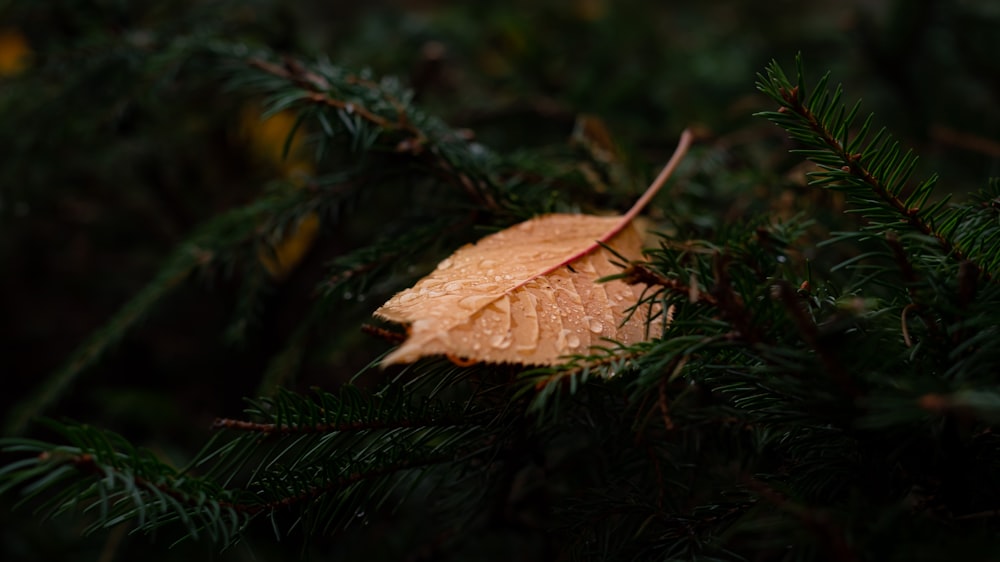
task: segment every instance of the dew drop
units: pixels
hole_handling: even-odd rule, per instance
[[[446,258],[438,264],[437,269],[447,269],[453,266],[453,262],[452,258]]]
[[[595,318],[590,318],[588,322],[588,327],[590,331],[596,334],[601,333],[603,329],[603,325],[601,321]]]
[[[485,268],[493,267],[499,264],[494,260],[490,259],[484,259],[480,261],[479,266]]]
[[[575,348],[580,346],[581,342],[580,338],[574,334],[570,334],[567,338],[567,343],[570,348]]]
[[[560,331],[560,332],[557,338],[556,346],[561,353],[565,352],[567,345],[566,336],[569,332],[569,330],[564,329]]]
[[[496,334],[491,337],[489,342],[492,347],[499,349],[504,349],[508,348],[512,343],[512,339],[509,331],[506,335]]]
[[[464,285],[464,283],[457,281],[450,281],[443,286],[444,291],[449,292],[456,292],[460,290]]]
[[[408,292],[403,294],[399,297],[399,303],[405,303],[410,302],[418,298],[417,294],[412,292]]]

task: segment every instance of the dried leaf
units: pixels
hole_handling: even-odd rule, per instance
[[[550,365],[564,362],[568,354],[585,353],[590,346],[602,344],[602,337],[628,344],[660,336],[662,323],[648,323],[649,315],[659,311],[639,306],[631,315],[628,310],[635,306],[644,288],[616,280],[597,284],[597,278],[621,272],[611,261],[614,256],[603,244],[630,260],[641,257],[642,238],[632,221],[664,182],[680,160],[691,139],[686,131],[676,152],[655,182],[626,215],[605,217],[585,215],[553,214],[534,218],[460,248],[411,288],[398,293],[375,312],[377,317],[407,325],[409,337],[383,361],[383,365],[413,361],[425,356],[440,355],[482,362]]]

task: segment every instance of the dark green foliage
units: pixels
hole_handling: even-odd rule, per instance
[[[388,13],[357,26],[329,23],[350,41],[282,33],[295,11],[267,3],[225,3],[221,20],[213,3],[173,2],[161,9],[117,4],[91,14],[82,3],[8,8],[33,39],[41,22],[61,22],[64,33],[37,40],[36,70],[8,80],[0,111],[15,118],[0,130],[13,155],[0,166],[21,182],[0,185],[0,198],[46,210],[65,197],[89,201],[111,192],[143,217],[113,237],[145,227],[162,233],[162,242],[133,251],[147,255],[115,295],[133,295],[65,361],[9,401],[0,492],[19,518],[40,519],[68,543],[79,533],[109,537],[102,552],[115,554],[123,532],[140,534],[119,557],[173,545],[151,559],[573,560],[899,560],[992,559],[1000,556],[1000,345],[1000,245],[1000,184],[965,154],[958,163],[920,141],[940,114],[930,99],[966,91],[973,100],[998,92],[988,76],[989,11],[937,5],[933,22],[964,21],[969,33],[934,28],[954,40],[951,52],[924,38],[931,16],[905,9],[875,34],[875,17],[858,11],[857,36],[888,89],[873,96],[901,100],[884,122],[848,101],[854,86],[829,88],[829,76],[864,82],[839,57],[814,87],[798,59],[794,74],[772,61],[756,79],[765,100],[742,105],[726,97],[751,91],[752,73],[729,72],[774,56],[761,48],[733,49],[726,31],[754,15],[772,24],[775,44],[788,42],[782,22],[805,25],[806,5],[670,12],[627,0],[614,7],[582,1],[568,12],[543,3],[442,8],[438,21]],[[376,362],[400,333],[395,326],[366,326],[375,307],[461,245],[528,217],[555,210],[621,211],[692,115],[711,125],[651,214],[659,233],[639,263],[621,263],[621,278],[648,286],[638,307],[659,307],[664,337],[630,346],[610,342],[557,367],[455,364],[441,357],[382,372]],[[288,117],[277,161],[268,162],[236,137],[245,114]],[[940,72],[961,52],[965,91],[943,81],[918,89],[912,51]],[[592,16],[587,32],[616,41],[620,50],[564,52],[561,46]],[[307,256],[276,273],[273,266],[310,219],[319,224],[314,238],[298,238]],[[82,105],[112,108],[72,119],[47,107],[71,104],[77,90]],[[816,33],[806,44],[845,48],[843,34]],[[719,117],[721,100],[743,120],[756,111],[756,123],[733,125]],[[996,126],[995,108],[970,121],[962,107],[956,122]],[[604,139],[588,110],[628,135]],[[27,559],[46,549],[20,545],[4,558]],[[694,36],[682,32],[715,16],[723,23]],[[63,167],[45,166],[35,154],[67,155]],[[83,147],[99,140],[109,143],[97,163]],[[424,53],[412,68],[396,60],[404,52]],[[154,350],[146,363],[130,359],[136,349]],[[624,51],[649,55],[633,69]],[[286,55],[314,50],[321,43],[330,56]],[[295,175],[281,169],[288,162],[307,162]],[[126,381],[100,377],[126,369]]]
[[[254,401],[245,413],[251,421],[219,419],[214,425],[228,432],[215,437],[185,469],[174,469],[148,450],[137,449],[120,436],[73,423],[51,424],[68,444],[54,448],[33,439],[7,440],[6,451],[34,455],[6,467],[0,475],[3,491],[21,487],[29,500],[43,493],[45,499],[40,508],[55,515],[78,508],[96,514],[93,528],[110,527],[134,519],[136,529],[149,533],[168,523],[180,523],[182,532],[194,539],[204,536],[224,547],[236,543],[252,519],[269,518],[279,541],[289,526],[298,526],[312,536],[364,521],[366,511],[376,513],[387,504],[397,503],[400,490],[411,494],[427,487],[425,480],[433,479],[435,487],[458,488],[459,467],[495,455],[484,436],[485,426],[493,420],[473,402],[442,401],[438,394],[453,393],[461,384],[461,374],[452,369],[452,375],[433,382],[438,389],[421,389],[431,380],[426,376],[392,386],[376,396],[345,385],[337,395],[319,392],[312,398],[281,391],[273,398]]]

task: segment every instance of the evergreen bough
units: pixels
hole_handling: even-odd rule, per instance
[[[241,317],[251,316],[269,280],[259,260],[310,213],[329,228],[357,206],[392,197],[380,233],[334,260],[316,290],[315,310],[307,315],[242,419],[218,419],[213,437],[185,467],[178,467],[110,432],[72,421],[45,421],[61,443],[9,436],[2,449],[17,458],[0,470],[0,493],[19,493],[46,516],[81,511],[94,531],[129,521],[133,529],[233,546],[258,524],[272,529],[277,540],[292,533],[311,538],[396,517],[396,528],[420,528],[431,533],[405,548],[430,548],[432,553],[489,556],[475,549],[477,531],[499,527],[528,541],[536,556],[588,560],[899,560],[997,557],[1000,513],[1000,396],[997,339],[1000,181],[958,205],[935,193],[935,178],[913,182],[916,157],[843,102],[841,88],[806,87],[800,61],[792,80],[773,62],[756,84],[779,108],[760,115],[789,132],[797,153],[815,163],[809,185],[843,193],[857,222],[842,217],[831,235],[805,213],[784,219],[763,215],[706,232],[690,216],[670,216],[672,231],[638,263],[623,263],[621,277],[650,286],[639,306],[673,307],[673,317],[662,339],[580,355],[563,366],[539,369],[426,360],[392,374],[370,389],[351,384],[303,395],[283,389],[309,331],[329,317],[346,295],[392,293],[475,233],[473,226],[502,227],[560,204],[533,184],[553,169],[536,160],[498,155],[419,110],[397,82],[349,72],[323,60],[310,64],[216,44],[206,55],[226,66],[232,90],[266,96],[268,112],[295,111],[298,127],[308,129],[319,172],[304,185],[279,185],[248,205],[216,217],[181,246],[153,282],[99,332],[14,415],[10,428],[20,431],[171,291],[195,272],[241,274]],[[463,203],[436,206],[436,218],[406,212],[460,192]],[[369,329],[390,339],[397,336],[381,327]]]

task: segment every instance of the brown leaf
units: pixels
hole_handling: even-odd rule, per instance
[[[691,139],[686,131],[677,152],[651,187],[626,215],[605,217],[585,215],[551,214],[531,219],[460,248],[411,288],[398,293],[375,312],[376,317],[407,325],[408,339],[383,360],[383,365],[413,361],[427,355],[442,355],[482,362],[550,365],[564,362],[569,354],[586,353],[591,346],[606,344],[601,338],[609,338],[627,345],[659,336],[663,325],[659,322],[648,323],[649,313],[657,314],[660,309],[640,306],[629,316],[629,309],[635,306],[644,288],[617,280],[596,284],[598,278],[622,271],[610,261],[614,256],[601,242],[629,260],[641,258],[642,238],[632,220],[666,180],[679,161]]]

